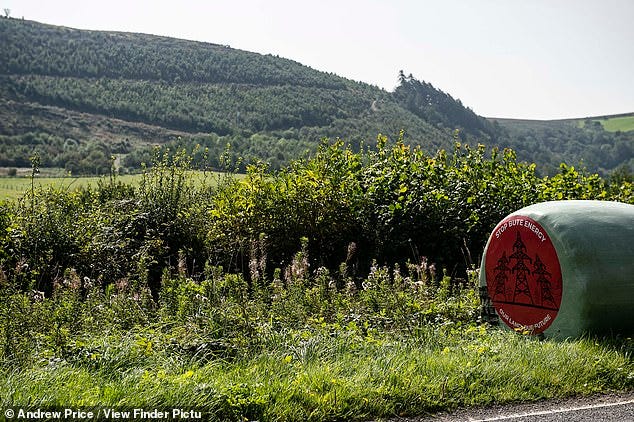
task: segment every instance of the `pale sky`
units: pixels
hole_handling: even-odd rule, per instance
[[[86,0],[0,0],[0,7],[11,9],[11,16],[75,28],[140,32],[215,43],[255,52],[276,54],[326,72],[393,90],[400,69],[445,91],[482,116],[540,119],[552,119],[634,112],[634,0],[327,0],[311,1],[289,0],[209,0],[150,1],[114,0],[93,2]]]

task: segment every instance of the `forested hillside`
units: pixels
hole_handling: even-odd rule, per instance
[[[505,143],[514,149],[520,158],[537,163],[538,168],[542,174],[552,174],[558,170],[560,162],[567,162],[575,165],[579,164],[589,170],[598,172],[605,175],[616,169],[620,169],[627,172],[634,172],[634,130],[626,131],[608,131],[598,122],[593,119],[579,119],[546,121],[502,119],[491,119],[497,128],[501,145]]]
[[[0,166],[24,167],[35,150],[40,153],[43,166],[62,167],[74,173],[105,173],[111,166],[110,156],[117,155],[121,166],[133,169],[148,161],[152,146],[156,144],[193,148],[197,143],[207,150],[205,166],[218,167],[219,158],[229,144],[232,161],[262,159],[276,169],[293,159],[315,150],[320,139],[340,137],[356,147],[362,143],[373,145],[378,133],[394,138],[404,129],[407,143],[418,145],[433,153],[440,148],[451,149],[456,136],[465,142],[517,148],[519,159],[538,162],[538,168],[546,172],[556,170],[560,161],[576,164],[582,159],[590,170],[610,170],[632,159],[632,133],[597,133],[597,127],[572,127],[562,131],[534,131],[527,133],[482,118],[446,93],[401,72],[399,85],[393,94],[373,86],[315,70],[288,59],[242,51],[225,46],[142,34],[78,30],[3,17],[0,27]]]

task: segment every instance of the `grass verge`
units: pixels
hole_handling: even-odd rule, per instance
[[[27,333],[31,357],[21,361],[6,354],[0,372],[0,408],[106,407],[120,409],[189,409],[199,411],[209,420],[312,420],[363,420],[395,416],[420,415],[467,406],[514,402],[601,392],[634,389],[633,339],[584,339],[562,342],[547,341],[472,322],[462,322],[436,316],[437,323],[419,324],[406,328],[379,329],[369,322],[372,318],[309,318],[293,327],[272,312],[268,318],[254,317],[248,325],[231,335],[217,327],[210,331],[208,322],[201,324],[207,310],[199,308],[180,320],[173,319],[160,309],[146,310],[138,307],[137,323],[120,322],[87,330]],[[95,301],[90,312],[68,311],[78,303],[57,298],[65,305],[40,304],[34,312],[69,312],[82,320],[90,313],[95,320],[103,320],[105,314],[120,320],[113,312],[133,312],[122,308],[116,299]],[[360,305],[353,300],[345,302],[356,315]],[[455,302],[472,303],[469,295]],[[389,309],[375,314],[390,317]],[[248,306],[237,312],[253,313]],[[234,308],[228,303],[226,313]]]

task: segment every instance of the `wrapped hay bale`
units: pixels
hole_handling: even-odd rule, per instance
[[[481,296],[491,304],[500,320],[507,326],[519,331],[559,338],[574,337],[586,334],[634,333],[634,206],[617,202],[599,201],[555,201],[532,205],[512,213],[497,225],[489,238],[483,255],[480,274]]]

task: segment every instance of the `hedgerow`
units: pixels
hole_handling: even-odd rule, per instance
[[[374,262],[386,266],[428,263],[432,280],[439,282],[444,272],[455,278],[466,278],[466,271],[477,264],[486,239],[495,224],[510,212],[539,201],[574,199],[601,199],[634,203],[632,183],[624,179],[615,184],[562,163],[560,174],[544,178],[535,175],[535,165],[518,162],[512,150],[497,151],[457,144],[451,154],[441,150],[434,156],[398,141],[388,145],[386,137],[379,136],[377,147],[354,152],[341,141],[324,142],[313,157],[297,161],[278,172],[269,172],[263,163],[250,164],[245,177],[228,174],[215,181],[191,172],[190,159],[182,153],[159,152],[138,187],[121,184],[114,176],[95,187],[76,190],[33,189],[17,203],[5,203],[0,210],[1,238],[1,266],[4,280],[24,291],[35,290],[50,295],[56,282],[69,270],[104,287],[122,281],[150,289],[156,300],[163,275],[183,272],[195,279],[202,279],[206,267],[222,267],[223,272],[241,274],[252,288],[253,281],[271,283],[277,270],[282,280],[288,283],[295,255],[305,249],[307,268],[326,267],[341,288],[349,276],[359,288]]]

